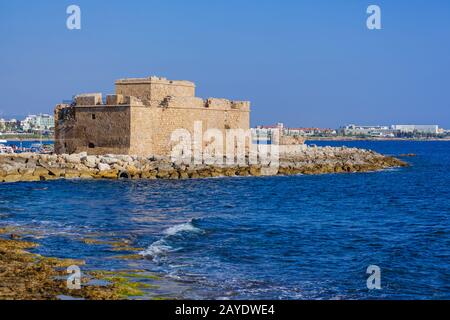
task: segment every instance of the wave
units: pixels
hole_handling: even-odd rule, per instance
[[[190,222],[179,224],[168,228],[163,231],[164,236],[158,240],[152,243],[148,248],[138,253],[143,256],[152,258],[154,260],[158,260],[162,256],[166,255],[171,252],[179,250],[181,248],[174,248],[170,246],[168,242],[169,238],[177,235],[183,233],[200,233],[204,230],[198,228],[193,225],[191,220]]]
[[[148,256],[154,258],[167,254],[169,252],[175,250],[171,246],[167,244],[167,243],[164,239],[160,239],[151,244],[148,248],[138,253],[141,255],[146,256]]]
[[[191,232],[198,233],[202,231],[202,230],[192,225],[192,222],[187,222],[189,223],[185,223],[173,226],[165,230],[164,233],[167,236],[172,236],[182,232]]]

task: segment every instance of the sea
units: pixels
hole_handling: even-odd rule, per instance
[[[49,181],[0,184],[0,226],[14,226],[26,234],[25,239],[37,242],[40,246],[31,251],[48,256],[86,260],[81,270],[138,271],[157,275],[160,279],[158,286],[146,289],[144,298],[209,299],[450,299],[450,141],[308,141],[309,144],[365,148],[393,156],[412,153],[417,156],[401,158],[411,166],[364,173],[196,179],[191,180]],[[125,242],[137,251],[118,252],[110,243]],[[137,255],[142,259],[124,259],[123,255]],[[137,277],[135,281],[148,281]]]

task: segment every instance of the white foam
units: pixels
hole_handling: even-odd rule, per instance
[[[191,222],[187,222],[189,223],[185,223],[172,226],[163,231],[164,236],[160,239],[154,242],[146,249],[138,253],[141,255],[152,257],[154,259],[160,256],[168,254],[170,252],[176,251],[179,249],[175,249],[168,244],[166,240],[168,238],[182,232],[189,232],[198,233],[202,231],[202,230],[193,226]]]
[[[164,233],[167,236],[172,236],[178,233],[183,232],[199,232],[202,230],[201,229],[194,227],[191,222],[187,222],[189,223],[185,223],[173,226],[165,230]]]
[[[139,253],[140,255],[154,257],[152,258],[162,255],[166,254],[171,251],[173,250],[173,248],[167,244],[165,240],[164,239],[160,239],[151,244],[147,249],[140,252]]]

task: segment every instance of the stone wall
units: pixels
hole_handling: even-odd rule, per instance
[[[87,152],[90,154],[103,154],[107,153],[124,154],[128,154],[130,147],[130,105],[118,106],[101,106],[60,106],[55,109],[55,152],[59,154],[64,153],[72,153]]]
[[[194,123],[200,120],[203,133],[209,129],[216,129],[220,130],[225,138],[225,129],[241,129],[248,130],[250,126],[250,119],[249,104],[244,104],[238,108],[233,106],[233,101],[221,100],[221,105],[212,105],[208,107],[204,100],[197,98],[175,97],[169,101],[165,107],[152,107],[148,108],[144,111],[138,111],[141,115],[145,114],[140,121],[142,124],[135,129],[140,132],[146,138],[142,140],[147,142],[146,137],[151,136],[152,153],[158,155],[166,155],[170,154],[172,144],[170,143],[171,133],[180,128],[188,130],[193,137],[194,131]],[[136,144],[140,144],[141,138],[136,140]],[[137,137],[139,133],[135,133],[131,135]],[[132,154],[143,154],[141,152]],[[143,120],[145,116],[147,120]]]

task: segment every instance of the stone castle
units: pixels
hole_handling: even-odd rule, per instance
[[[172,132],[177,129],[186,129],[193,135],[194,122],[201,121],[203,130],[212,129],[218,129],[224,131],[228,129],[249,129],[250,103],[246,101],[233,101],[215,98],[202,99],[195,96],[195,84],[188,81],[174,81],[158,77],[134,78],[117,80],[115,84],[116,88],[116,94],[107,96],[104,102],[100,93],[77,95],[72,104],[58,104],[55,109],[55,152],[59,154],[86,152],[91,155],[112,154],[119,154],[144,156],[155,155],[165,156],[170,155],[172,146],[170,141]]]

